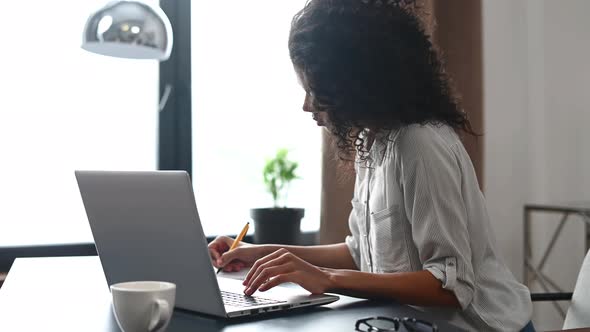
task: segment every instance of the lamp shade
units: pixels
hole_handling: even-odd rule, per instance
[[[82,48],[93,53],[110,56],[137,59],[148,59],[167,60],[170,55],[173,41],[170,21],[161,8],[139,1],[113,1],[89,16],[84,29],[83,36]]]

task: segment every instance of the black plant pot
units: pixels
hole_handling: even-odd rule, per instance
[[[304,216],[304,209],[300,208],[259,208],[250,210],[250,215],[254,222],[254,242],[260,244],[264,243],[283,244],[298,244],[300,235],[300,224],[301,220]]]

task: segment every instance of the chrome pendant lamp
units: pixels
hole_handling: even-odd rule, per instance
[[[112,1],[88,17],[84,30],[82,48],[93,53],[110,56],[137,59],[156,59],[162,61],[168,59],[170,55],[173,41],[171,24],[168,18],[161,8],[148,2],[134,0]]]

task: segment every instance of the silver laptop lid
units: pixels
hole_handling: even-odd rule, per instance
[[[174,282],[177,286],[176,307],[218,316],[226,316],[217,280],[210,261],[206,241],[199,218],[189,177],[185,171],[149,171],[145,172],[95,171],[75,171],[76,176],[96,246],[108,284],[137,280],[153,280]]]

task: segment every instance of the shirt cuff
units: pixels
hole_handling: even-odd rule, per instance
[[[467,283],[463,282],[461,277],[457,273],[457,261],[456,257],[446,257],[424,265],[424,269],[428,271],[437,279],[442,283],[442,288],[453,292],[455,295],[462,309],[465,310],[471,302],[473,295],[473,291],[472,287],[469,287]]]

